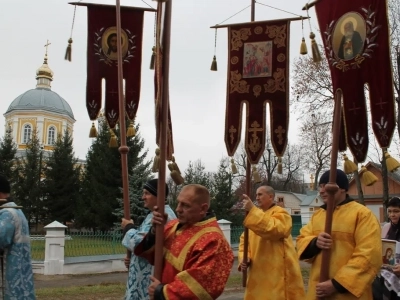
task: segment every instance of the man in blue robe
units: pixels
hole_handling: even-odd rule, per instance
[[[152,266],[145,258],[139,257],[133,254],[135,247],[141,242],[152,226],[151,222],[153,215],[152,211],[157,204],[157,193],[158,179],[152,179],[144,184],[142,198],[144,201],[144,206],[151,211],[137,229],[134,228],[133,220],[122,219],[121,225],[124,231],[124,237],[122,243],[132,254],[130,260],[125,261],[126,265],[129,266],[129,273],[126,288],[125,300],[145,300],[149,299],[148,288],[151,284],[150,277],[152,273]],[[165,213],[168,214],[168,221],[176,218],[175,214],[169,205],[165,205]],[[165,195],[167,197],[169,191],[167,185],[165,185],[166,190]]]
[[[31,260],[29,229],[28,223],[23,213],[18,207],[10,198],[10,183],[4,175],[0,174],[0,251],[4,253],[1,259],[1,268],[4,287],[1,290],[3,299],[8,300],[14,299],[35,300],[34,284]]]

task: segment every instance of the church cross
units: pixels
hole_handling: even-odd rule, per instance
[[[362,109],[360,107],[356,107],[356,105],[354,101],[353,104],[353,108],[349,109],[349,111],[354,111],[354,114],[357,115],[357,110]]]
[[[380,98],[380,102],[375,104],[375,105],[379,105],[381,109],[383,109],[383,105],[386,104],[388,103],[386,102],[384,102],[383,103],[382,98]]]
[[[263,130],[263,128],[259,128],[260,126],[257,121],[255,121],[251,124],[251,128],[248,129],[249,132],[252,133],[252,137],[257,138],[257,132],[262,132]]]
[[[48,39],[47,42],[44,46],[46,48],[46,52],[45,54],[47,57],[48,51],[48,46],[52,44],[48,42],[50,41]]]
[[[112,95],[112,97],[113,97],[118,94],[118,92],[113,90],[109,91],[108,93]]]
[[[278,126],[278,128],[273,131],[277,134],[278,139],[278,143],[281,145],[283,142],[283,135],[286,131],[282,126]]]

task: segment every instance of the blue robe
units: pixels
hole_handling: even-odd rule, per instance
[[[138,229],[132,229],[128,230],[124,237],[122,242],[123,246],[132,252],[132,254],[130,262],[128,278],[126,288],[125,300],[145,300],[149,299],[148,292],[148,288],[151,283],[149,276],[152,274],[152,266],[146,259],[137,256],[133,254],[135,247],[142,241],[144,237],[149,231],[151,227],[151,222],[153,214],[149,213]],[[168,222],[176,218],[175,214],[167,204],[165,207],[165,211],[168,215]]]
[[[4,260],[5,264],[4,277],[5,291],[4,300],[21,300],[19,299],[29,300],[36,299],[34,289],[34,285],[31,258],[30,244],[29,229],[27,221],[24,215],[20,209],[8,208],[1,208],[3,206],[16,206],[16,204],[12,202],[8,202],[0,207],[0,249],[4,250]]]

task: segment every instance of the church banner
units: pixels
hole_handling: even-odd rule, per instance
[[[392,71],[390,56],[390,45],[388,27],[387,5],[385,0],[354,0],[350,1],[320,0],[315,6],[327,58],[331,70],[333,89],[334,93],[340,90],[343,96],[343,114],[344,120],[342,124],[340,150],[344,150],[347,145],[359,163],[366,160],[368,148],[368,124],[366,98],[370,100],[371,120],[372,129],[381,148],[389,147],[395,127],[395,112]]]
[[[228,26],[228,46],[229,50],[225,130],[225,142],[229,156],[233,156],[240,142],[243,104],[246,104],[245,147],[249,161],[253,164],[257,164],[265,149],[266,137],[266,104],[269,103],[270,111],[270,139],[275,152],[278,157],[283,156],[287,143],[289,116],[289,44],[290,21],[286,20],[254,22]]]
[[[105,116],[111,129],[115,127],[120,117],[119,108],[117,54],[117,47],[116,10],[115,6],[101,5],[88,5],[88,37],[87,60],[87,79],[86,104],[89,116],[92,121],[96,120],[102,105],[101,101],[102,97],[102,79],[105,79]],[[144,10],[131,7],[121,7],[121,41],[123,68],[123,77],[125,81],[124,89],[126,114],[129,119],[133,121],[139,105],[141,74],[142,41],[143,21]]]

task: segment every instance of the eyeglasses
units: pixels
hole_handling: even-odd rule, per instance
[[[400,210],[396,209],[394,210],[388,210],[387,213],[390,214],[399,214],[400,212]]]

